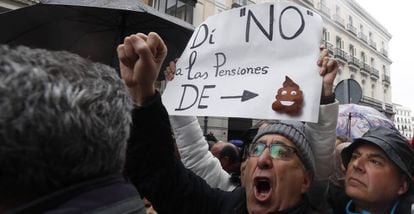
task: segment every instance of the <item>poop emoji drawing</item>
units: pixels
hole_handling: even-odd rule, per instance
[[[291,116],[298,116],[301,111],[303,104],[303,93],[300,89],[300,87],[287,76],[286,77],[282,88],[279,88],[276,97],[276,101],[273,102],[272,107],[273,110],[281,113],[285,113]]]

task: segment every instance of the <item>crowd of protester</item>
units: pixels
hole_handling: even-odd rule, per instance
[[[414,163],[414,152],[408,141],[397,130],[380,127],[372,128],[361,137],[351,140],[336,135],[336,127],[339,104],[333,93],[333,83],[338,71],[338,62],[329,57],[328,50],[322,47],[317,61],[323,81],[321,99],[314,101],[320,103],[318,123],[306,123],[298,121],[261,121],[247,131],[242,149],[228,142],[208,143],[195,116],[169,116],[154,85],[168,51],[164,42],[156,33],[144,34],[140,33],[126,37],[117,50],[119,60],[121,79],[113,68],[87,60],[67,52],[4,46],[0,46],[0,213],[246,213],[414,213],[413,183]],[[173,61],[168,68],[170,78],[175,69]]]

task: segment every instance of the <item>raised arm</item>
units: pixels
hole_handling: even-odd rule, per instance
[[[233,190],[236,186],[230,182],[230,178],[231,176],[223,169],[219,160],[211,154],[208,148],[208,144],[203,135],[199,122],[195,116],[170,116],[170,120],[176,140],[176,143],[181,156],[181,160],[185,167],[193,171],[197,175],[204,179],[211,187],[229,191]],[[170,62],[166,69],[166,80],[171,81],[174,77],[177,59]]]
[[[333,154],[336,136],[336,128],[338,113],[338,103],[335,99],[333,92],[333,85],[338,69],[337,61],[329,57],[327,49],[321,46],[321,50],[320,57],[317,64],[320,66],[320,74],[323,78],[323,83],[321,99],[320,103],[318,123],[307,123],[306,133],[312,146],[312,151],[314,152],[316,169],[314,181],[323,180],[327,180],[333,171]]]
[[[230,191],[237,187],[231,183],[230,178],[231,177],[222,167],[219,160],[211,154],[211,153],[208,149],[208,144],[204,137],[200,126],[196,117],[194,116],[170,116],[170,119],[176,139],[176,143],[181,156],[181,160],[186,168],[191,170],[206,181],[211,187],[229,191]]]
[[[219,213],[226,210],[221,205],[228,200],[229,194],[216,189],[212,189],[205,181],[186,169],[174,154],[172,133],[167,111],[162,104],[160,94],[155,90],[154,83],[163,59],[166,53],[166,48],[160,37],[156,33],[151,33],[147,36],[143,34],[133,35],[125,39],[124,44],[118,48],[118,55],[120,60],[121,74],[132,95],[137,106],[132,113],[132,126],[127,151],[127,158],[125,172],[141,194],[152,202],[155,209],[161,213]]]
[[[313,183],[308,193],[311,203],[315,206],[324,209],[327,205],[327,197],[329,185],[329,176],[333,173],[334,167],[334,158],[333,154],[336,136],[336,128],[338,113],[338,101],[336,101],[333,92],[333,83],[337,73],[338,65],[336,61],[328,56],[328,50],[321,46],[321,50],[320,57],[317,64],[320,66],[320,75],[323,76],[323,84],[319,112],[318,123],[307,123],[306,125],[305,132],[311,145],[312,150],[315,158],[315,175]]]

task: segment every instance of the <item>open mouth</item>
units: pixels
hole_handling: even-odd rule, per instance
[[[254,190],[255,196],[257,200],[263,202],[269,200],[271,195],[271,189],[270,181],[266,178],[259,178],[255,180],[254,185]]]
[[[294,102],[292,101],[280,101],[281,104],[285,106],[290,106],[294,104]]]

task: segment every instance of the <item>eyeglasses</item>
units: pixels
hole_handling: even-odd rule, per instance
[[[263,153],[266,148],[269,148],[270,154],[273,159],[288,159],[292,158],[295,153],[297,153],[297,149],[293,147],[285,145],[283,142],[277,141],[268,145],[266,143],[259,141],[257,141],[249,146],[248,153],[249,157],[258,157]]]

